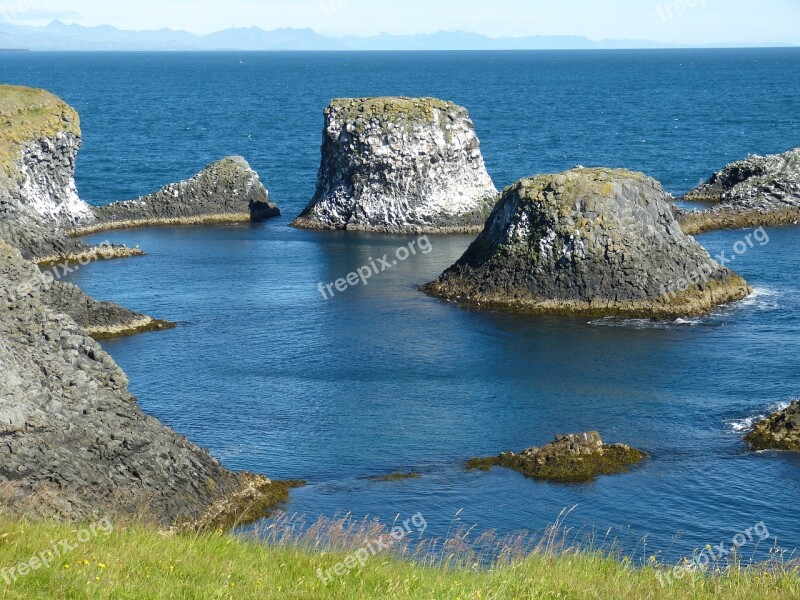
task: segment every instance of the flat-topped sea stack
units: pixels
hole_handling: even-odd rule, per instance
[[[83,235],[99,231],[158,225],[191,225],[259,221],[280,215],[280,210],[271,200],[258,175],[242,157],[235,156],[225,158],[210,165],[190,179],[168,185],[155,193],[132,200],[117,202],[94,209],[94,221],[90,224],[75,228],[71,235]]]
[[[753,450],[779,450],[795,452],[800,452],[800,403],[796,399],[785,409],[777,412],[766,419],[754,425],[752,432],[747,435],[745,439]]]
[[[466,109],[449,102],[430,98],[388,98],[335,99],[326,110],[321,163],[318,175],[316,193],[305,211],[293,222],[294,226],[307,229],[365,231],[402,234],[473,233],[481,230],[496,199],[497,192],[486,170],[473,124]]]
[[[743,278],[713,261],[709,255],[694,239],[684,234],[673,216],[671,198],[657,181],[642,174],[621,169],[579,168],[556,175],[541,175],[525,179],[505,189],[481,234],[457,263],[434,282],[422,287],[427,294],[473,306],[525,312],[656,318],[672,318],[710,313],[715,306],[744,298],[752,292]]]
[[[683,213],[679,218],[685,233],[694,234],[712,230],[746,228],[770,225],[796,224],[800,219],[800,147],[782,154],[762,156],[754,155],[744,160],[732,163],[685,196],[685,201],[713,202],[718,204],[707,210]]]
[[[605,444],[597,431],[576,434],[558,435],[554,441],[541,447],[532,447],[519,453],[507,452],[495,457],[473,459],[467,462],[467,468],[486,470],[498,466],[514,469],[531,478],[549,480],[564,483],[590,481],[599,475],[607,475],[627,472],[631,466],[638,463],[647,457],[646,453],[622,444]]]

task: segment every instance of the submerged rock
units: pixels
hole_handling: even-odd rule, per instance
[[[496,457],[473,459],[466,464],[468,468],[487,469],[497,466],[507,467],[518,471],[529,477],[564,482],[583,482],[592,480],[598,475],[622,473],[627,472],[630,467],[647,457],[646,453],[622,444],[604,444],[597,431],[578,434],[558,435],[555,441],[541,447],[532,447],[517,454],[511,452],[503,453]]]
[[[716,263],[694,239],[684,234],[673,216],[670,198],[658,182],[640,173],[619,169],[579,168],[557,175],[539,175],[516,183],[503,192],[484,229],[458,262],[439,278],[421,289],[430,295],[474,306],[529,312],[662,318],[707,314],[717,305],[742,299],[752,292],[742,277]]]
[[[232,512],[253,517],[249,507],[235,501],[246,490],[245,498],[272,497],[273,485],[266,477],[229,472],[208,453],[142,412],[128,388],[128,379],[114,361],[71,317],[51,307],[42,289],[20,290],[21,285],[39,276],[36,267],[22,258],[19,252],[0,240],[0,432],[4,449],[0,456],[0,500],[6,512],[34,517],[88,520],[96,514],[140,514],[161,524],[229,522]]]
[[[473,124],[466,109],[449,102],[428,98],[389,98],[335,99],[326,110],[321,162],[315,195],[306,209],[292,224],[297,227],[311,229],[340,229],[389,233],[451,233],[480,231],[496,199],[496,190],[486,170]]]
[[[765,420],[754,425],[753,431],[746,436],[746,440],[753,450],[769,450],[769,449],[800,452],[800,403],[796,399],[786,409],[777,412]]]
[[[707,210],[681,213],[680,220],[684,231],[691,234],[720,229],[731,229],[797,223],[800,219],[800,147],[782,154],[762,156],[754,155],[744,160],[731,163],[684,197],[688,201],[715,202],[720,204]]]
[[[280,210],[271,200],[258,175],[242,157],[233,156],[225,158],[210,165],[188,180],[168,185],[155,193],[132,200],[118,202],[94,209],[94,223],[73,229],[72,235],[83,235],[99,231],[157,225],[205,224],[233,222],[258,221],[280,215]]]

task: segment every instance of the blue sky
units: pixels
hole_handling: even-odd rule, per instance
[[[397,34],[428,33],[440,30],[465,30],[493,36],[556,35],[583,35],[595,40],[610,38],[642,39],[689,44],[720,42],[741,44],[771,42],[800,44],[800,0],[496,0],[404,0],[389,2],[366,0],[288,0],[284,1],[220,0],[138,0],[134,2],[112,2],[105,0],[0,0],[0,19],[26,25],[42,25],[55,18],[84,25],[109,24],[126,29],[152,29],[167,27],[205,33],[230,27],[256,25],[266,29],[281,27],[310,27],[323,34],[374,35],[383,32]]]

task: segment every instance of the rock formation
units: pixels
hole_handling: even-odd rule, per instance
[[[452,233],[480,231],[496,199],[496,190],[485,168],[474,126],[466,109],[449,102],[428,98],[335,99],[326,110],[321,162],[315,196],[293,226],[310,229],[339,229],[388,233]]]
[[[520,181],[504,190],[485,227],[460,260],[436,281],[421,288],[428,294],[474,306],[529,312],[662,318],[707,314],[717,305],[742,299],[752,291],[742,278],[716,263],[694,239],[684,234],[673,216],[670,198],[658,182],[642,174],[623,170],[577,168],[558,175],[542,175]]]
[[[766,450],[770,449],[800,452],[800,402],[794,400],[788,408],[777,412],[765,420],[754,425],[753,431],[746,436],[746,440],[753,450]]]
[[[77,113],[60,99],[42,90],[4,85],[0,89],[0,222],[0,237],[18,248],[26,258],[43,262],[76,258],[91,250],[80,241],[68,239],[64,230],[93,218],[91,207],[78,198],[73,176],[76,158],[81,145],[80,123]]]
[[[118,202],[94,209],[94,222],[74,228],[72,235],[81,235],[107,230],[156,225],[204,224],[263,220],[280,214],[279,208],[272,202],[258,175],[243,158],[234,156],[225,158],[210,165],[190,179],[165,186],[156,193],[133,200]]]
[[[732,163],[685,196],[684,200],[720,203],[707,210],[692,212],[682,212],[680,219],[684,231],[690,235],[710,230],[743,228],[797,223],[800,219],[800,147],[782,154],[763,156],[753,155],[744,160]]]
[[[143,413],[129,391],[127,377],[115,363],[70,317],[54,309],[43,291],[20,287],[39,276],[36,266],[22,258],[19,252],[0,240],[0,431],[3,437],[0,464],[0,498],[6,511],[34,517],[55,517],[77,520],[88,519],[95,513],[143,514],[166,526],[178,522],[198,522],[213,526],[206,516],[212,509],[217,523],[229,519],[233,513],[253,517],[252,508],[263,509],[263,498],[272,498],[275,492],[273,484],[264,477],[229,472],[207,453]]]
[[[552,480],[559,482],[582,482],[589,481],[600,475],[628,472],[630,466],[640,462],[647,456],[644,452],[619,444],[604,444],[598,432],[592,432],[557,436],[555,441],[541,447],[532,447],[517,454],[510,452],[495,457],[471,460],[467,464],[468,468],[487,469],[496,466],[502,466],[516,470],[531,478]]]
[[[0,85],[0,238],[21,251],[23,257],[46,267],[66,262],[85,264],[95,260],[142,255],[142,250],[107,244],[91,247],[67,236],[67,229],[95,219],[92,208],[78,198],[74,181],[74,170],[77,153],[81,145],[80,128],[77,112],[47,91]],[[57,310],[69,314],[96,336],[103,337],[170,327],[169,323],[124,309],[114,304],[97,302],[75,287],[58,280],[66,265],[46,270],[33,279],[20,282],[20,290],[36,288],[42,291],[44,300]]]

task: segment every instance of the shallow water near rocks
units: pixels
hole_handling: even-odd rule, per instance
[[[800,456],[746,452],[740,439],[748,421],[800,395],[799,227],[770,228],[768,245],[756,245],[731,263],[757,290],[753,297],[701,319],[661,322],[521,316],[467,310],[423,296],[416,290],[460,257],[471,237],[430,237],[431,248],[326,301],[317,288],[407,244],[410,238],[297,231],[286,226],[312,196],[324,107],[331,97],[395,93],[441,96],[470,108],[490,172],[499,188],[529,174],[596,164],[637,168],[663,181],[668,190],[679,195],[727,162],[753,152],[782,152],[800,140],[800,51],[729,51],[356,54],[30,54],[0,56],[0,77],[9,82],[48,87],[81,111],[85,145],[78,162],[78,185],[83,198],[98,204],[151,191],[165,183],[187,177],[223,154],[243,154],[259,172],[285,216],[260,225],[147,229],[99,234],[91,238],[142,246],[148,257],[91,264],[70,278],[91,294],[180,324],[178,329],[103,343],[131,378],[131,388],[145,409],[234,467],[310,482],[294,492],[286,510],[308,515],[369,514],[388,521],[422,512],[431,535],[444,536],[457,522],[503,533],[523,529],[540,532],[566,507],[577,506],[566,522],[576,536],[609,530],[631,554],[677,558],[707,544],[716,545],[763,521],[784,548],[800,547]],[[624,442],[647,451],[652,457],[630,473],[578,486],[535,482],[510,471],[466,472],[461,465],[469,458],[546,443],[559,433],[598,429],[607,442]],[[745,232],[731,231],[698,236],[713,255],[732,249]],[[423,477],[382,483],[365,478],[413,470]]]

